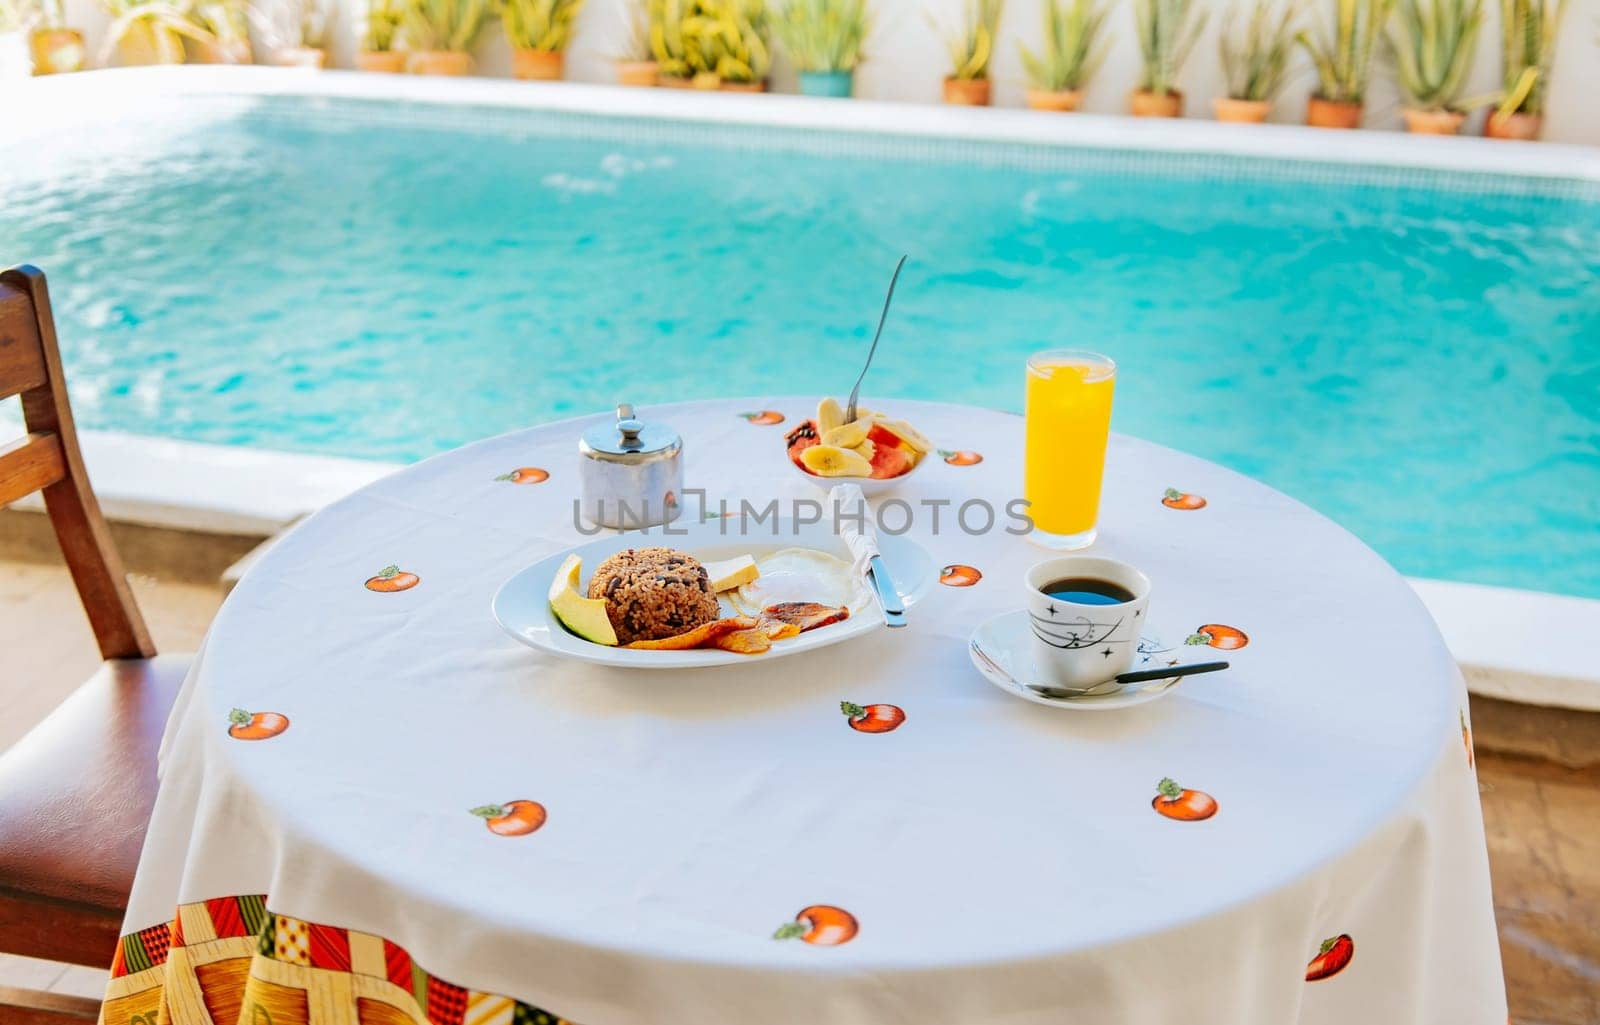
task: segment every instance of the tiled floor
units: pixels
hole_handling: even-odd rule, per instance
[[[1474,721],[1479,747],[1479,774],[1507,981],[1515,1025],[1600,1025],[1600,739],[1600,718],[1530,718],[1511,708],[1474,702]],[[65,571],[52,564],[0,560],[0,750],[10,744],[96,666],[92,642]],[[160,649],[193,650],[220,601],[220,591],[208,585],[140,576],[133,584]],[[96,996],[103,973],[0,955],[0,983]],[[1586,752],[1594,757],[1587,768],[1566,768],[1542,759],[1492,752],[1489,748],[1546,751],[1580,765]],[[1547,741],[1557,733],[1565,740],[1552,748]]]
[[[1545,762],[1479,750],[1478,768],[1503,958],[1514,1020],[1520,1025],[1595,1025],[1600,1022],[1600,767],[1565,769]]]
[[[99,663],[94,641],[67,573],[60,565],[0,560],[0,751],[9,746],[59,703],[68,691],[93,674]],[[222,597],[216,586],[163,579],[134,574],[131,585],[159,651],[194,651]]]

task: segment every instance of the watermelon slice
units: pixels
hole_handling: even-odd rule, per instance
[[[904,447],[876,444],[871,461],[872,468],[870,476],[874,479],[885,479],[897,477],[910,471],[915,462],[915,456],[912,451]]]

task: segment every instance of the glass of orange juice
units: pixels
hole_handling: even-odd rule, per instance
[[[1116,372],[1114,361],[1103,355],[1077,350],[1051,350],[1035,354],[1028,359],[1025,416],[1025,458],[1023,495],[1035,528],[1030,536],[1037,543],[1058,550],[1073,550],[1089,546],[1095,539]]]

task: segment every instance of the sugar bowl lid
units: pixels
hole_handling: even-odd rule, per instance
[[[617,406],[617,414],[615,423],[599,425],[584,433],[579,444],[580,453],[587,457],[610,462],[643,462],[676,456],[682,446],[681,438],[671,427],[663,423],[654,423],[637,419],[632,404],[622,403]]]

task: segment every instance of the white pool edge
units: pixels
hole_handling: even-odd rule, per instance
[[[104,512],[111,520],[190,532],[270,537],[307,515],[401,468],[403,464],[311,455],[165,439],[117,432],[81,431],[79,443]],[[1530,704],[1600,711],[1600,661],[1575,638],[1600,636],[1600,600],[1440,580],[1406,578],[1437,623],[1450,651],[1464,668],[1470,690],[1479,695]],[[13,508],[43,510],[37,494],[14,504]],[[0,416],[0,436],[13,436],[21,427]]]
[[[79,443],[101,510],[113,521],[198,533],[268,538],[307,515],[401,468],[401,464],[274,451],[250,447],[210,444],[117,432],[80,430]],[[22,430],[21,424],[0,415],[0,437],[17,436]],[[45,506],[37,493],[14,503],[12,508],[41,511]]]
[[[893,136],[1034,144],[1042,146],[1262,158],[1389,169],[1433,170],[1600,183],[1600,147],[1552,143],[1527,143],[1469,137],[1433,137],[1378,130],[1339,132],[1292,125],[1236,125],[1195,118],[1168,120],[1092,114],[1055,115],[1013,108],[973,108],[860,100],[842,101],[781,94],[752,95],[483,78],[452,78],[260,67],[180,66],[112,69],[31,79],[17,86],[17,101],[8,112],[7,134],[63,130],[72,111],[135,107],[165,98],[190,95],[335,97],[494,107]]]

